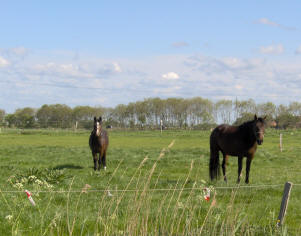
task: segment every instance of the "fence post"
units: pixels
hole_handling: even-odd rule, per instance
[[[282,152],[283,148],[282,143],[283,137],[282,139],[283,136],[281,132],[279,142],[280,151]]]
[[[286,182],[284,188],[284,190],[281,204],[280,209],[279,215],[277,221],[277,226],[281,226],[283,224],[285,215],[290,195],[290,192],[292,187],[292,183],[288,182]]]

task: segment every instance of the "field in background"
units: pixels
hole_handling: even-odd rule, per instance
[[[0,212],[0,234],[27,235],[111,235],[167,235],[171,234],[208,235],[231,235],[235,234],[264,235],[287,234],[296,235],[301,233],[301,211],[297,206],[301,206],[301,186],[293,186],[284,227],[279,229],[275,227],[281,201],[283,186],[286,181],[301,183],[301,158],[299,154],[301,147],[301,131],[282,131],[284,151],[279,151],[279,131],[267,130],[263,145],[259,147],[251,166],[250,179],[250,186],[258,185],[263,187],[234,189],[220,188],[234,186],[237,176],[237,157],[230,157],[227,168],[228,184],[220,180],[215,183],[208,183],[209,137],[209,131],[165,131],[161,136],[160,131],[140,131],[133,132],[109,131],[110,141],[107,163],[107,171],[94,172],[92,158],[88,145],[89,132],[84,131],[36,130],[2,130],[0,137],[0,187],[1,191]],[[215,199],[208,202],[204,200],[202,189],[211,185],[215,188]],[[24,188],[32,191],[36,206],[32,206],[23,192]],[[108,189],[112,191],[95,191]]]

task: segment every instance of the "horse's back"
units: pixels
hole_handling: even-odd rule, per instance
[[[222,124],[218,126],[211,132],[210,138],[210,142],[218,142],[218,140],[227,138],[227,137],[231,136],[235,136],[235,134],[236,130],[237,130],[235,126],[233,126],[225,124]]]
[[[217,126],[212,132],[210,136],[210,145],[211,149],[217,149],[221,151],[226,154],[232,155],[236,155],[242,152],[242,139],[237,127],[238,126],[233,126],[225,124],[224,124]]]

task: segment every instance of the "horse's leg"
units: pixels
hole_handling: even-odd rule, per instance
[[[225,182],[227,182],[226,171],[226,165],[228,157],[227,155],[223,153],[223,158],[222,167],[224,179]]]
[[[245,183],[247,183],[248,185],[249,181],[249,174],[251,165],[252,159],[251,157],[247,157],[246,166],[246,176]]]
[[[238,158],[238,176],[237,183],[240,183],[242,168],[242,162],[243,158],[244,157],[240,156]]]
[[[106,152],[105,150],[102,156],[102,163],[105,171],[106,169]]]
[[[98,169],[97,168],[97,153],[92,152],[93,159],[94,163],[94,170]]]
[[[101,164],[101,157],[102,153],[100,151],[98,161],[98,170],[100,170]]]

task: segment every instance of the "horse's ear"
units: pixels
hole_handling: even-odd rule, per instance
[[[94,122],[96,122],[97,118],[95,116],[94,118]]]
[[[258,119],[256,114],[255,113],[254,120],[257,120]]]
[[[100,115],[99,120],[101,123],[102,121],[102,117]]]

